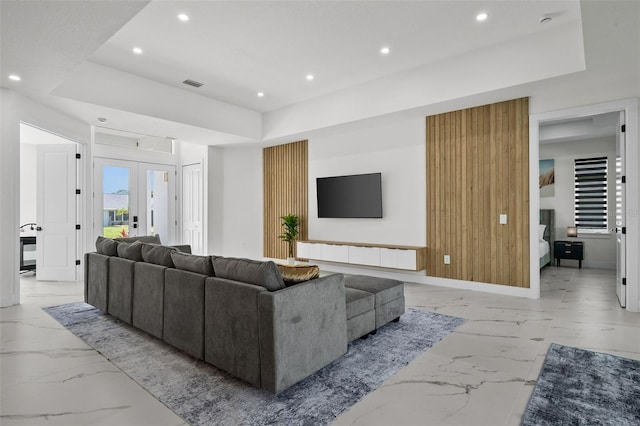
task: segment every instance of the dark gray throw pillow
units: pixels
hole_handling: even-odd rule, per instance
[[[122,237],[115,238],[115,241],[121,242],[125,242],[130,243],[138,241],[144,243],[159,244],[157,245],[161,244],[160,238],[158,234],[151,236],[142,236],[132,237],[120,238]]]
[[[188,244],[181,244],[179,245],[174,245],[170,246],[175,248],[180,252],[190,254],[192,253],[191,248],[192,247]]]
[[[247,259],[218,257],[213,259],[213,266],[214,272],[217,277],[248,283],[265,287],[270,291],[276,291],[285,288],[285,285],[279,271],[274,262],[270,261],[265,262]]]
[[[142,261],[142,243],[137,241],[132,243],[119,242],[117,248],[117,252],[119,257],[135,261]]]
[[[175,266],[175,268],[208,276],[215,276],[210,256],[202,256],[187,254],[178,251],[171,253],[171,258]]]
[[[118,256],[117,248],[118,242],[112,239],[103,237],[99,235],[95,244],[97,253],[104,255],[111,256]]]
[[[142,248],[141,252],[142,256],[142,260],[146,262],[167,267],[173,268],[174,266],[171,256],[172,253],[177,252],[176,248],[160,245],[153,244],[141,243]]]

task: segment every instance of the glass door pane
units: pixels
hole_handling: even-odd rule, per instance
[[[130,234],[129,225],[130,203],[130,193],[131,169],[128,167],[119,167],[105,164],[102,168],[103,183],[102,192],[103,201],[102,210],[103,236],[111,238],[122,237],[128,237]]]
[[[175,170],[174,166],[95,157],[94,165],[94,234],[112,238],[121,237],[131,237],[147,235],[159,235],[163,244],[172,244],[175,237]]]
[[[138,163],[138,191],[140,195],[138,199],[139,223],[140,235],[158,235],[163,244],[171,244],[175,237],[175,179],[175,166],[147,163]]]
[[[147,170],[146,175],[146,192],[145,196],[147,205],[146,213],[147,217],[146,224],[146,235],[154,235],[158,234],[166,239],[169,235],[169,172],[162,170]]]

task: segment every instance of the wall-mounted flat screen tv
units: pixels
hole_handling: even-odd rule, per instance
[[[319,218],[382,218],[382,206],[381,173],[316,178],[318,215]]]

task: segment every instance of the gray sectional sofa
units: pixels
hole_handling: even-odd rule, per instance
[[[329,275],[286,287],[275,263],[225,257],[192,255],[188,246],[163,247],[155,237],[113,240],[100,237],[96,243],[97,252],[85,254],[85,302],[253,385],[277,394],[347,353],[347,342],[374,332],[379,327],[376,320],[377,295],[366,291],[366,277],[355,279],[361,289],[345,289],[345,280],[342,274]],[[385,310],[386,317],[379,317],[380,325],[398,317],[404,312],[404,297],[398,298],[397,287],[402,294],[402,283],[368,277],[373,283],[387,281],[386,290],[393,288],[394,311]]]

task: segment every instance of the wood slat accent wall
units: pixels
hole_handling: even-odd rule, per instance
[[[263,256],[271,258],[287,259],[287,244],[277,237],[282,233],[281,221],[280,217],[290,213],[296,214],[301,218],[298,240],[308,240],[308,140],[304,140],[287,144],[264,148],[263,153],[263,204]]]
[[[427,236],[428,256],[427,273],[431,276],[529,288],[529,121],[528,97],[426,117],[427,171]],[[499,214],[507,214],[507,225],[499,225]],[[443,259],[446,254],[451,255],[451,264],[445,265]]]

